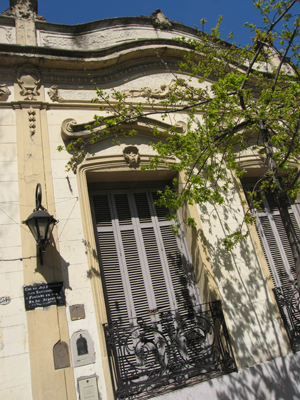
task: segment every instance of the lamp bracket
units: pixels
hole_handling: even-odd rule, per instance
[[[35,200],[36,198],[36,209],[33,211],[36,211],[40,209],[43,210],[47,210],[42,206],[41,201],[42,203],[42,188],[40,183],[38,183],[36,187]]]

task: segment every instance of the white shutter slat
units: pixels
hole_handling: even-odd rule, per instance
[[[132,294],[135,310],[135,315],[138,317],[148,316],[149,305],[145,288],[144,281],[141,264],[139,258],[137,247],[133,230],[121,231],[122,241],[129,278]]]
[[[155,300],[156,302],[156,306],[160,311],[171,308],[168,291],[166,285],[162,264],[159,251],[156,240],[155,233],[153,228],[142,228],[142,234],[145,247],[145,251],[148,263],[151,278]]]
[[[265,238],[265,240],[259,235],[262,243],[264,252],[266,256],[267,262],[269,266],[274,285],[275,286],[285,286],[290,285],[290,280],[288,272],[287,274],[286,266],[282,259],[281,254],[282,249],[278,246],[268,216],[260,216],[259,221],[261,224]],[[268,249],[265,247],[268,246]]]
[[[109,232],[98,234],[100,253],[102,268],[104,277],[105,291],[107,299],[110,317],[111,319],[118,320],[124,319],[127,314],[126,302],[121,273],[118,258],[118,256],[113,233]]]
[[[150,210],[147,195],[145,192],[137,192],[139,193],[134,193],[135,205],[137,210],[137,214],[139,221],[140,224],[148,223],[152,223],[151,213]]]
[[[94,213],[95,217],[96,226],[106,227],[107,226],[112,226],[112,220],[109,205],[108,199],[107,195],[94,195],[93,198]]]
[[[295,268],[295,263],[294,258],[289,240],[281,218],[280,215],[276,215],[273,217],[279,234],[280,236],[283,248],[287,257],[293,279],[296,279]],[[292,213],[291,215],[290,213],[290,217],[293,217]]]
[[[193,306],[189,292],[187,278],[184,272],[180,253],[179,252],[175,237],[170,226],[162,226],[160,228],[164,246],[165,251],[168,262],[168,266],[170,273],[177,303],[178,309],[183,310],[187,310],[192,308]]]
[[[131,220],[131,216],[127,195],[125,194],[115,194],[114,197],[115,204],[116,208],[119,225],[131,225],[132,221]]]
[[[169,211],[166,207],[162,206],[155,205],[155,210],[157,217],[157,218],[159,222],[163,222],[166,221],[166,216],[169,212]],[[159,196],[158,196],[157,192],[152,192],[153,201],[154,201],[158,200]]]

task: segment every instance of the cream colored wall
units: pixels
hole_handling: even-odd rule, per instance
[[[27,323],[26,319],[23,294],[23,288],[24,282],[22,256],[21,236],[20,231],[23,227],[20,220],[20,200],[18,182],[17,147],[16,142],[16,123],[15,112],[6,105],[0,103],[0,223],[0,298],[9,296],[10,304],[0,306],[0,398],[7,400],[25,399],[23,400],[32,400],[31,377]],[[13,87],[9,88],[13,93]]]
[[[87,330],[93,339],[95,354],[95,363],[74,368],[75,385],[78,378],[96,375],[98,379],[98,388],[102,400],[109,399],[104,379],[109,379],[109,370],[104,377],[102,360],[103,356],[100,349],[99,340],[99,332],[103,328],[97,325],[98,318],[96,314],[92,289],[92,277],[87,256],[88,249],[85,245],[85,237],[83,232],[82,217],[80,208],[77,179],[73,172],[66,172],[66,164],[69,159],[69,154],[65,152],[57,152],[57,146],[62,145],[61,132],[61,125],[65,118],[73,118],[79,121],[88,121],[93,118],[94,112],[74,109],[71,107],[65,110],[51,109],[47,113],[50,143],[51,163],[55,203],[55,213],[59,222],[57,226],[61,260],[60,265],[63,270],[67,305],[67,316],[70,339],[75,331]],[[84,304],[86,319],[71,321],[69,307],[76,304]],[[78,400],[80,395],[76,389]]]

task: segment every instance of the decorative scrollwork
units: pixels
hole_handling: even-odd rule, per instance
[[[12,0],[14,1],[10,1],[11,8],[4,11],[1,15],[6,16],[13,17],[21,19],[33,19],[38,20],[45,21],[45,18],[41,16],[37,15],[37,0],[26,1],[22,0]]]
[[[4,297],[0,297],[0,305],[6,305],[10,303],[11,302],[11,298],[8,296],[2,296]]]
[[[2,101],[6,100],[11,93],[10,91],[6,85],[7,84],[0,84],[0,101]]]
[[[231,372],[236,371],[236,366],[221,308],[216,303],[209,303],[206,308],[202,305],[197,307],[197,311],[193,310],[183,315],[178,310],[145,315],[134,320],[113,322],[104,326],[109,353],[115,355],[111,367],[115,366],[115,377],[117,381],[116,395],[118,399],[134,396],[138,398],[145,398],[162,391],[165,386],[177,387],[188,384],[190,379],[203,380]]]
[[[76,140],[79,138],[88,139],[92,137],[94,133],[99,133],[103,130],[107,130],[108,129],[112,130],[117,127],[119,129],[123,129],[126,133],[130,128],[131,123],[136,131],[137,130],[141,133],[150,133],[154,129],[155,129],[163,133],[168,131],[172,126],[161,121],[145,117],[137,117],[133,119],[130,123],[119,124],[118,126],[108,128],[106,124],[106,120],[111,120],[111,116],[103,118],[100,124],[93,121],[87,121],[84,123],[77,123],[74,119],[70,118],[63,121],[61,128],[61,133],[63,140],[68,141]],[[185,133],[187,128],[186,123],[179,121],[175,126],[177,133]]]
[[[55,101],[58,102],[61,100],[61,96],[59,92],[58,87],[57,85],[54,85],[50,87],[48,93],[49,96],[52,101],[55,102]]]
[[[288,335],[290,342],[292,350],[295,352],[300,350],[300,298],[299,293],[296,287],[290,287],[289,289],[280,287],[277,287],[273,289],[280,312]]]
[[[172,24],[169,18],[168,18],[164,15],[160,9],[156,9],[150,16],[151,20],[152,20],[153,26],[162,30],[171,30],[172,28]]]
[[[36,68],[29,64],[26,64],[18,69],[17,76],[17,80],[19,85],[21,89],[20,94],[24,96],[25,100],[29,100],[31,101],[36,100],[36,98],[39,94],[38,90],[41,84],[41,79],[39,71]]]
[[[139,164],[140,160],[140,156],[138,148],[135,146],[127,146],[123,151],[123,153],[125,160],[128,164],[130,168],[137,168]]]
[[[149,87],[143,87],[139,89],[128,89],[121,92],[123,96],[128,97],[136,98],[137,97],[143,97],[157,99],[161,99],[166,98],[172,94],[178,97],[179,99],[184,100],[190,99],[197,100],[204,99],[203,95],[200,90],[197,90],[193,88],[185,82],[183,80],[179,83],[177,79],[172,79],[169,84],[162,84],[159,89],[153,89]]]

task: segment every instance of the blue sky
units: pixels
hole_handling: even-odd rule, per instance
[[[194,25],[200,26],[200,21],[203,17],[208,21],[205,27],[205,32],[210,32],[211,28],[216,24],[218,16],[222,14],[224,18],[222,25],[224,40],[230,31],[234,30],[236,44],[251,44],[250,35],[248,29],[243,29],[244,22],[255,22],[258,26],[261,22],[260,12],[253,7],[253,0],[154,0],[147,1],[135,0],[112,0],[108,1],[94,0],[39,0],[38,4],[39,14],[45,17],[48,22],[63,24],[79,24],[107,18],[144,15],[148,16],[159,7],[169,19],[179,21],[188,26],[194,27]],[[9,7],[9,0],[0,0],[1,7],[0,13]]]

